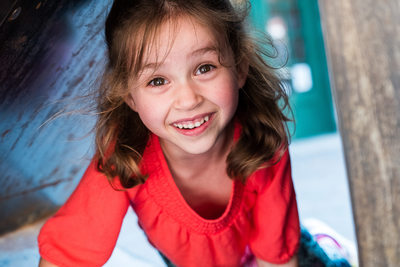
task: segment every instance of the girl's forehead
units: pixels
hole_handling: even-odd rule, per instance
[[[156,28],[152,37],[148,41],[144,48],[145,52],[145,61],[158,62],[164,59],[171,54],[183,52],[190,53],[194,55],[204,52],[208,52],[212,50],[218,53],[221,41],[218,39],[215,32],[209,26],[202,24],[195,19],[187,16],[181,16],[164,22]]]

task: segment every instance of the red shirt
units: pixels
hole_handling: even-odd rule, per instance
[[[178,266],[239,266],[247,246],[255,256],[265,261],[273,263],[285,263],[294,255],[298,247],[300,234],[299,221],[295,194],[291,178],[290,158],[287,151],[279,162],[271,167],[258,170],[249,177],[245,185],[238,181],[232,183],[232,191],[229,203],[224,213],[218,219],[208,220],[201,217],[187,204],[174,182],[161,149],[159,139],[153,134],[145,150],[142,161],[143,170],[150,175],[145,183],[125,191],[117,191],[112,188],[104,175],[97,171],[93,162],[89,166],[80,183],[69,199],[53,217],[48,220],[41,230],[39,237],[39,251],[43,258],[59,266],[101,266],[108,260],[114,248],[127,208],[131,204],[137,215],[139,223],[153,245]]]

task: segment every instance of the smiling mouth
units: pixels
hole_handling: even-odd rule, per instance
[[[206,116],[190,121],[185,121],[181,122],[173,123],[173,126],[180,129],[188,129],[188,130],[200,127],[202,125],[207,122],[210,118],[210,115],[204,115]]]

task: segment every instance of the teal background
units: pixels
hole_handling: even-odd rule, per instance
[[[303,92],[297,92],[294,90],[290,90],[290,101],[294,114],[295,126],[291,122],[289,127],[294,139],[308,137],[326,133],[336,132],[336,126],[328,73],[318,6],[317,0],[251,0],[251,11],[250,16],[251,22],[257,30],[265,31],[269,19],[277,16],[284,20],[287,26],[287,37],[283,42],[285,43],[288,55],[288,61],[285,67],[289,68],[297,63],[307,63],[311,69],[312,85],[311,91]],[[291,83],[290,75],[287,82],[290,86]]]

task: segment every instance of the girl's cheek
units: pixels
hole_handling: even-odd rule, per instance
[[[138,112],[140,116],[147,120],[160,120],[160,117],[164,117],[164,114],[167,113],[168,109],[168,105],[167,100],[162,97],[158,96],[146,96],[148,97],[143,97],[139,106],[138,107]]]

